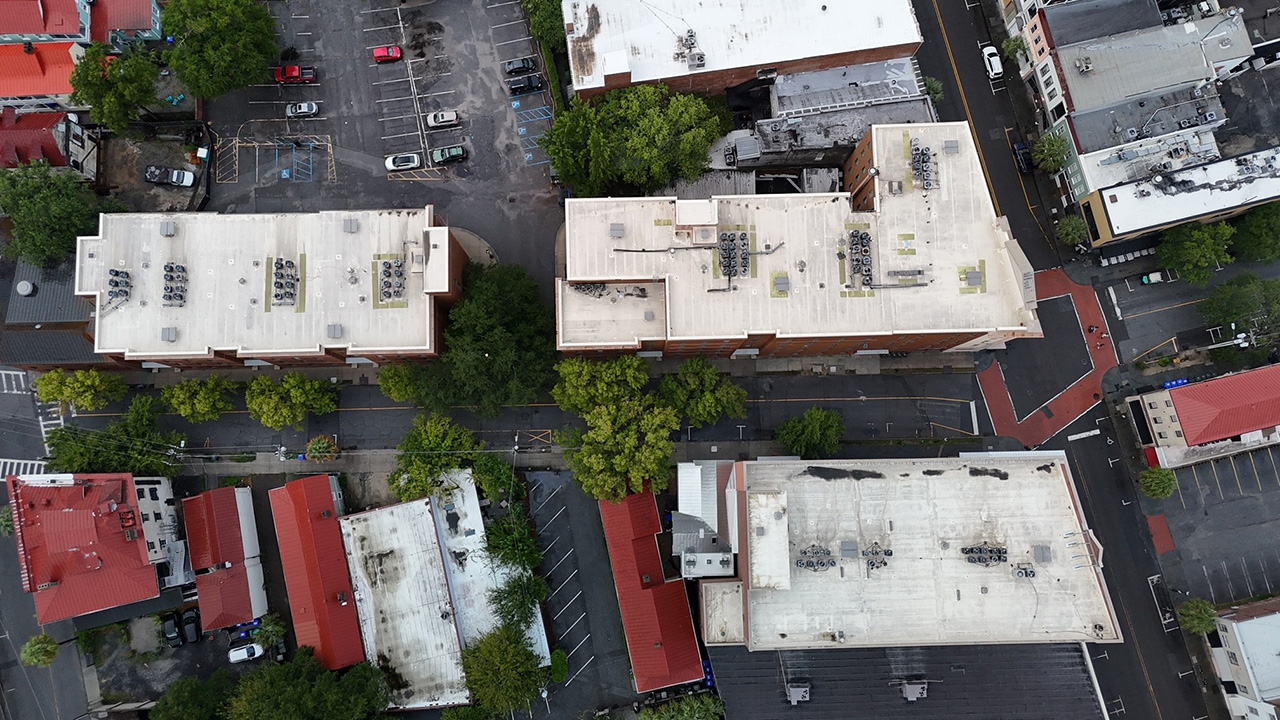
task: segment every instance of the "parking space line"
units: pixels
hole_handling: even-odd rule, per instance
[[[536,515],[537,512],[553,497],[558,493],[562,486],[559,486],[552,491],[552,492],[543,502],[538,505],[538,507],[533,509],[532,514]]]
[[[1252,597],[1255,595],[1251,580],[1245,559],[1241,556],[1242,571],[1243,571],[1249,595],[1247,596]]]
[[[554,566],[543,574],[544,577],[548,577],[566,560],[573,554],[574,550],[575,549],[571,548],[562,559]]]
[[[485,10],[486,9],[491,9],[513,5],[519,4],[519,0],[512,0],[514,1],[498,3],[493,5],[486,6]]]
[[[385,140],[403,137],[413,136],[417,136],[419,134],[416,132],[411,132],[409,133],[405,133],[387,136],[381,136],[381,139]]]
[[[1277,468],[1275,462],[1270,446],[1268,446],[1267,449],[1272,466],[1274,474],[1276,478],[1278,486],[1280,486],[1280,469]]]
[[[1197,495],[1202,505],[1203,505],[1204,501],[1203,491],[1198,479],[1198,473],[1196,470],[1196,465],[1192,464],[1191,468],[1197,489]]]
[[[401,82],[408,82],[410,78],[405,76],[404,78],[390,79],[392,80],[377,81],[370,84],[375,85],[382,85]]]
[[[411,115],[392,116],[394,117],[377,118],[381,122],[404,119],[411,119],[415,117],[414,115],[410,114]]]
[[[575,600],[582,595],[581,589],[564,607],[553,616],[553,621],[555,620],[572,605]]]
[[[543,525],[544,529],[548,526],[553,522],[566,510],[567,506],[562,506],[561,510],[557,512],[554,516]]]
[[[425,94],[421,97],[433,97],[442,95],[453,94],[457,91],[454,90],[449,90],[432,93]]]
[[[296,32],[295,35],[300,36],[310,36],[313,34],[310,32]]]
[[[362,30],[365,32],[386,30],[397,29],[401,29],[400,23],[395,25],[382,26],[371,28],[366,28]],[[398,12],[399,8],[394,8]]]
[[[499,43],[494,43],[495,47],[498,46],[531,40],[531,36],[528,36],[517,39],[503,42]]]
[[[1208,586],[1211,597],[1211,601],[1216,604],[1217,603],[1216,596],[1210,577],[1208,575],[1206,566],[1202,565],[1202,570],[1204,574],[1206,582]]]
[[[523,24],[525,20],[521,20],[513,21],[490,26],[490,30],[512,25]]]
[[[559,540],[560,538],[558,535],[552,542],[551,544],[547,546],[544,550],[544,554],[550,551]]]
[[[1260,492],[1264,491],[1263,490],[1260,478],[1260,476],[1256,467],[1256,461],[1254,458],[1254,453],[1250,452],[1249,456],[1255,475],[1255,479]]]
[[[585,612],[580,615],[580,617],[566,630],[565,630],[561,637],[564,637],[568,635],[576,625],[580,623],[583,618],[585,618]]]
[[[552,597],[570,581],[580,570],[576,568],[567,579],[563,582],[548,596],[548,600]]]
[[[413,96],[406,96],[402,97],[386,99],[381,99],[374,102],[380,103],[400,101],[413,100]]]
[[[1221,487],[1220,478],[1217,472],[1216,468],[1216,464],[1211,461],[1207,464],[1209,464],[1213,473],[1220,495],[1220,499],[1225,499],[1225,494]]]
[[[1263,572],[1263,578],[1267,588],[1267,592],[1269,595],[1273,593],[1271,584],[1269,580],[1268,571],[1265,557],[1259,559]]]
[[[1232,466],[1233,470],[1233,474],[1235,474],[1238,488],[1239,491],[1242,496],[1244,495],[1243,489],[1238,476],[1238,470],[1234,462],[1234,455],[1230,455],[1232,456],[1228,456]]]
[[[565,683],[566,686],[572,682],[589,665],[594,659],[594,655],[583,664],[582,668],[570,678]]]
[[[1175,478],[1176,482],[1175,485],[1177,489],[1181,504],[1184,510],[1187,509],[1185,498],[1181,489],[1181,481],[1177,474],[1175,470]]]
[[[589,632],[568,654],[568,657],[572,657],[573,653],[578,649],[592,636]]]
[[[1233,600],[1236,598],[1233,585],[1228,568],[1224,560],[1220,560],[1220,563],[1224,572],[1228,586],[1229,596],[1229,600]]]

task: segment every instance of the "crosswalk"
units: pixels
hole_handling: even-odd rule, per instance
[[[45,451],[47,455],[51,452],[48,445],[48,435],[51,430],[65,425],[65,419],[61,413],[59,403],[37,403],[37,413],[42,439],[45,443]],[[71,415],[76,415],[72,409]]]
[[[4,370],[0,372],[0,393],[7,394],[29,394],[31,391],[28,380],[28,374],[24,371]]]
[[[9,475],[20,475],[39,474],[44,472],[46,466],[45,462],[29,460],[7,459],[0,459],[0,477],[6,477]]]

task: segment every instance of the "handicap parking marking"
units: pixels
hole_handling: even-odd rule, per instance
[[[550,107],[545,105],[540,107],[523,110],[519,110],[517,113],[518,122],[522,124],[546,120],[551,120],[553,117]],[[515,102],[512,107],[516,107]]]
[[[511,100],[511,108],[518,110],[521,108],[521,100]]]

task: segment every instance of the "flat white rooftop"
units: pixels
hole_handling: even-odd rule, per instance
[[[873,129],[875,212],[855,211],[848,193],[726,196],[700,200],[665,198],[570,199],[566,204],[566,278],[558,284],[558,340],[562,349],[604,347],[631,348],[648,339],[695,340],[775,333],[779,337],[822,337],[976,331],[1009,337],[1040,337],[1032,270],[1002,218],[996,216],[968,125],[964,123],[877,125]],[[912,142],[931,152],[931,180],[912,175]],[[735,276],[726,276],[723,263],[726,236],[732,238]],[[871,236],[865,249],[852,236],[864,232]]]
[[[417,500],[339,518],[366,655],[371,662],[390,664],[408,683],[408,689],[392,691],[392,706],[403,709],[437,708],[465,704],[471,700],[461,662],[462,645],[456,620],[458,614],[450,598],[445,567],[429,500]]]
[[[1086,527],[1064,454],[1060,452],[965,454],[957,459],[738,462],[730,489],[745,487],[745,502],[740,500],[745,544],[738,561],[747,594],[746,643],[750,650],[1003,643],[1114,642],[1122,639],[1102,574],[1102,550]],[[723,601],[703,607],[711,644],[721,628],[731,638],[742,607]],[[982,546],[1006,549],[1006,561],[983,565],[961,549]]]
[[[232,351],[245,358],[322,354],[326,348],[345,348],[348,353],[434,353],[433,294],[449,292],[449,229],[432,226],[431,207],[422,209],[273,214],[154,213],[101,215],[99,235],[77,240],[76,294],[93,297],[98,308],[94,349],[100,353],[120,353],[133,358],[209,357],[215,350]]]
[[[706,0],[694,3],[677,0],[562,0],[565,21],[573,27],[567,36],[572,80],[578,90],[605,86],[605,76],[630,72],[631,82],[636,83],[744,67],[767,66],[775,63],[887,47],[921,43],[922,37],[909,0],[897,0],[817,3],[804,0]],[[703,56],[702,67],[691,67],[689,56],[695,53]],[[686,41],[692,31],[692,43]]]
[[[1088,189],[1104,188],[1149,177],[1153,174],[1152,167],[1167,162],[1175,170],[1197,164],[1220,157],[1220,151],[1212,130],[1201,128],[1173,133],[1099,151],[1081,156],[1079,162]]]
[[[1113,235],[1129,234],[1150,228],[1187,221],[1239,206],[1259,204],[1280,197],[1280,146],[1246,155],[1173,171],[1138,181],[1101,190],[1101,199]]]

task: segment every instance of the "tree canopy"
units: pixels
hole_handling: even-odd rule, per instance
[[[567,51],[567,44],[564,19],[560,2],[556,0],[525,0],[524,7],[529,19],[531,33],[537,38],[540,43],[552,51],[562,53]]]
[[[1177,490],[1177,479],[1175,474],[1171,469],[1160,467],[1150,467],[1143,470],[1140,475],[1140,485],[1144,493],[1149,497],[1156,499],[1166,499],[1172,496]]]
[[[627,398],[638,397],[649,380],[647,367],[643,359],[629,355],[610,360],[593,360],[582,358],[567,358],[554,366],[560,377],[552,392],[553,398],[562,409],[580,416],[584,416],[599,406],[612,404]]]
[[[104,374],[95,369],[68,371],[58,368],[36,378],[34,385],[38,399],[42,402],[58,402],[65,413],[69,407],[77,411],[96,411],[109,404],[123,399],[127,393],[127,385],[121,376]]]
[[[74,250],[77,236],[94,234],[98,226],[98,213],[118,210],[115,204],[102,202],[77,174],[70,172],[54,172],[43,162],[20,165],[16,168],[0,172],[0,209],[13,223],[12,239],[3,247],[4,255],[40,266],[53,266],[66,259]]]
[[[540,604],[546,600],[549,590],[545,579],[530,572],[513,573],[502,585],[492,587],[488,594],[488,601],[494,613],[502,624],[524,629],[531,625],[538,612]]]
[[[682,362],[675,375],[667,375],[662,379],[660,393],[663,402],[687,418],[694,428],[716,423],[721,417],[746,418],[745,404],[747,397],[747,391],[721,374],[704,356],[699,355]]]
[[[236,680],[226,668],[219,668],[207,681],[195,676],[184,676],[169,685],[150,713],[151,720],[224,720],[230,698],[236,687]]]
[[[484,497],[495,503],[513,498],[522,487],[516,478],[513,466],[503,454],[492,452],[483,452],[476,455],[473,462],[473,478]]]
[[[543,554],[526,510],[522,503],[513,503],[507,514],[495,520],[485,532],[486,553],[507,566],[531,572],[542,562]]]
[[[1280,324],[1280,279],[1263,279],[1251,273],[1246,273],[1215,287],[1208,296],[1197,308],[1209,326],[1218,326],[1224,329],[1224,334],[1228,334],[1230,327],[1234,324],[1236,333],[1249,331],[1256,326],[1259,332],[1259,344],[1270,344],[1265,336],[1270,336]]]
[[[1274,262],[1280,259],[1280,202],[1271,202],[1252,209],[1235,223],[1236,234],[1232,239],[1233,249],[1241,260],[1248,262]]]
[[[620,502],[629,494],[643,491],[647,485],[652,492],[661,492],[667,487],[671,472],[671,457],[674,447],[671,435],[680,427],[680,416],[674,409],[658,403],[651,393],[598,406],[586,415],[588,430],[581,436],[579,448],[566,448],[566,460],[576,479],[587,493],[598,499]]]
[[[245,395],[249,415],[267,427],[278,431],[287,425],[300,431],[308,413],[321,415],[337,411],[337,391],[333,384],[322,380],[312,380],[297,372],[288,372],[277,382],[265,375],[256,376],[248,385]]]
[[[156,396],[136,396],[121,419],[96,432],[72,425],[55,428],[48,433],[49,456],[48,469],[55,472],[74,473],[128,472],[140,476],[176,476],[181,464],[175,455],[185,441],[185,435],[175,431],[159,432],[155,424],[162,403]]]
[[[400,500],[406,501],[432,495],[443,486],[441,475],[447,471],[459,468],[469,463],[482,446],[469,429],[453,423],[449,417],[435,413],[428,415],[420,414],[416,417],[410,430],[398,447],[400,453],[397,467],[391,474],[388,481],[392,490]]]
[[[540,666],[540,660],[530,648],[522,630],[502,625],[467,646],[463,651],[463,669],[476,703],[491,713],[505,715],[524,708],[532,699],[537,697],[547,677],[546,671]]]
[[[471,263],[464,273],[464,299],[449,312],[450,323],[445,332],[445,351],[440,359],[448,369],[455,401],[476,408],[477,414],[495,417],[505,404],[526,404],[541,398],[551,384],[556,354],[554,313],[541,301],[537,284],[524,268],[512,265],[495,265],[487,267]]]
[[[1035,165],[1043,171],[1052,173],[1060,170],[1064,167],[1069,149],[1067,139],[1058,133],[1047,133],[1039,138],[1032,146],[1032,159]]]
[[[5,505],[0,508],[0,535],[8,537],[13,535],[14,531],[14,524],[11,505]]]
[[[193,378],[162,389],[162,397],[165,403],[171,410],[190,422],[199,423],[217,420],[222,414],[233,409],[233,396],[241,390],[242,384],[215,373],[204,379]]]
[[[1028,55],[1028,47],[1024,38],[1020,35],[1015,35],[1004,40],[1001,45],[1002,53],[1008,58],[1016,63],[1020,58]]]
[[[264,665],[241,679],[229,705],[227,720],[364,720],[377,717],[386,709],[390,701],[390,691],[380,670],[364,661],[340,674],[327,670],[315,656],[312,648],[305,646],[299,649],[292,660],[285,663]]]
[[[719,699],[709,693],[684,697],[664,704],[646,708],[640,712],[639,720],[722,720],[725,716],[723,705]]]
[[[563,181],[584,196],[598,196],[621,184],[652,192],[678,179],[694,180],[706,169],[711,145],[721,134],[720,119],[702,98],[685,94],[671,94],[663,84],[632,86],[611,91],[597,102],[587,102],[575,97],[568,111],[558,114],[551,129],[540,140]]]
[[[843,418],[839,412],[815,407],[811,407],[803,415],[794,417],[782,424],[776,431],[776,438],[793,454],[806,459],[814,459],[831,455],[838,451],[845,429]]]
[[[74,104],[90,106],[92,120],[117,132],[124,132],[130,123],[138,118],[140,109],[156,102],[155,84],[159,70],[150,52],[134,50],[115,56],[113,47],[106,43],[94,42],[85,52],[71,73],[70,80],[73,90],[71,99]]]
[[[163,9],[162,26],[165,34],[176,38],[173,47],[165,53],[165,61],[175,69],[181,82],[195,95],[202,98],[212,98],[267,80],[269,67],[280,55],[276,42],[275,23],[265,5],[249,0],[171,0]]]
[[[1056,230],[1059,241],[1064,245],[1069,246],[1077,245],[1088,240],[1088,228],[1085,220],[1075,215],[1067,215],[1058,222]]]
[[[1217,266],[1231,264],[1232,258],[1228,251],[1232,244],[1231,239],[1235,232],[1234,228],[1223,222],[1212,224],[1189,223],[1177,226],[1164,232],[1157,250],[1157,258],[1161,266],[1175,270],[1189,283],[1203,287],[1207,284]]]
[[[1216,609],[1212,603],[1201,598],[1191,598],[1180,606],[1177,611],[1180,623],[1185,630],[1191,633],[1202,634],[1208,634],[1216,629],[1217,615]]]
[[[59,645],[52,636],[43,633],[31,637],[22,647],[19,654],[20,660],[24,665],[40,667],[45,667],[52,664],[58,653]]]

